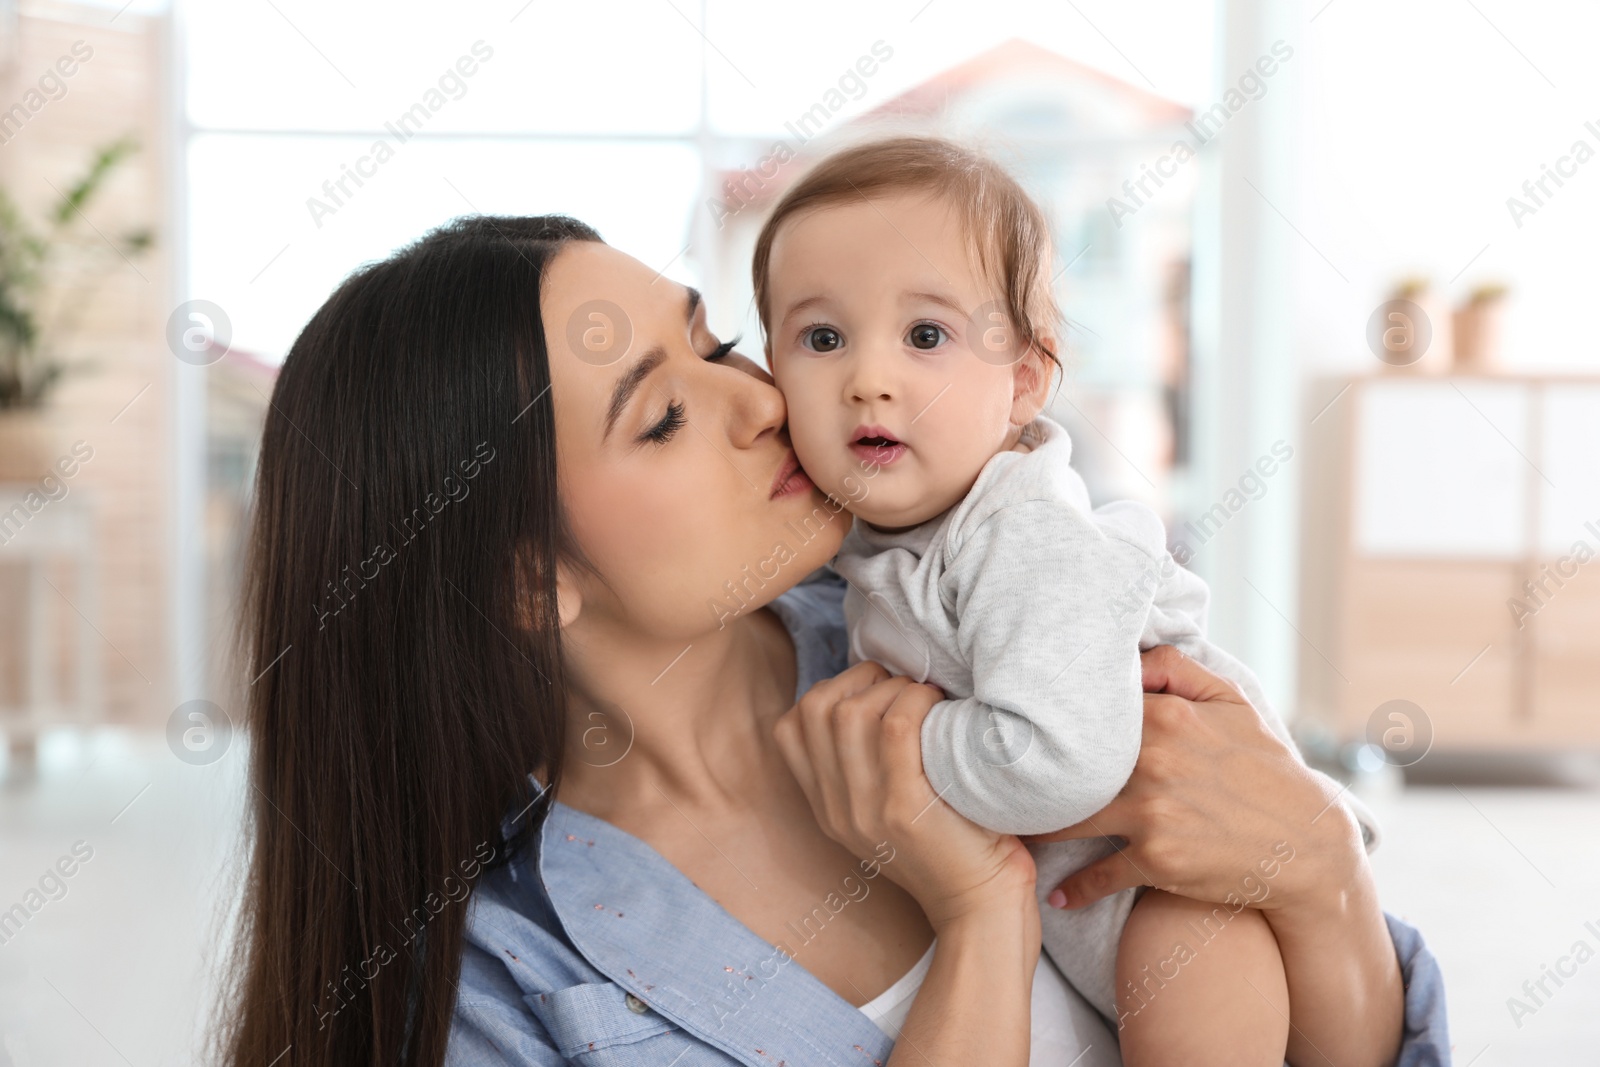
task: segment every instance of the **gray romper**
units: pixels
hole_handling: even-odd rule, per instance
[[[845,600],[852,663],[875,659],[893,672],[939,686],[947,695],[926,718],[922,733],[923,764],[933,788],[960,814],[995,831],[1022,835],[1054,831],[1092,816],[1116,796],[1132,772],[1140,748],[1143,716],[1140,650],[1168,643],[1239,686],[1270,728],[1294,748],[1285,724],[1270,708],[1252,671],[1204,637],[1208,587],[1168,553],[1164,525],[1151,508],[1126,500],[1091,509],[1084,481],[1070,466],[1071,442],[1062,426],[1042,416],[1023,431],[1027,452],[1005,451],[989,460],[965,498],[945,513],[909,530],[889,534],[856,520],[832,567],[850,583]],[[1069,874],[1116,850],[1108,838],[1034,846],[1045,948],[1070,983],[1114,1025],[1117,1019],[1114,988],[1117,942],[1142,887],[1121,892],[1082,909],[1062,910],[1045,905],[1045,897]],[[1344,794],[1372,849],[1377,826],[1362,804]]]

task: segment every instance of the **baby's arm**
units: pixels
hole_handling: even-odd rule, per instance
[[[1142,531],[1106,530],[1091,516],[1060,501],[1030,500],[1001,507],[958,537],[944,573],[945,594],[953,603],[962,653],[972,666],[973,696],[936,704],[923,725],[924,767],[935,790],[959,812],[982,825],[1004,833],[1044,833],[1091,816],[1113,798],[1130,775],[1139,751],[1143,713],[1139,641],[1156,586],[1145,582],[1131,605],[1116,601],[1166,554],[1159,519]]]

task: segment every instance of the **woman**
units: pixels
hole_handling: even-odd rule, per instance
[[[845,520],[799,471],[785,437],[783,399],[761,371],[709,332],[699,297],[607,245],[570,218],[478,218],[457,221],[348,279],[309,322],[283,366],[264,433],[249,585],[252,760],[254,844],[228,1061],[237,1065],[393,1063],[1028,1063],[1030,1032],[1047,1016],[1059,1040],[1090,1048],[1080,1063],[1117,1063],[1109,1029],[1068,992],[1041,1005],[1032,863],[1020,842],[975,828],[937,800],[920,771],[918,723],[940,694],[865,664],[844,669],[838,584],[813,574],[835,553]],[[1357,825],[1330,781],[1301,767],[1229,687],[1164,649],[1146,658],[1147,728],[1138,770],[1115,803],[1062,835],[1124,834],[1131,846],[1063,885],[1070,906],[1142,882],[1222,902],[1283,842],[1294,851],[1257,898],[1287,961],[1295,1064],[1445,1063],[1443,998],[1436,967],[1414,930],[1380,912]],[[910,975],[934,949],[895,1042],[860,1009]],[[1204,975],[1204,951],[1184,970]]]

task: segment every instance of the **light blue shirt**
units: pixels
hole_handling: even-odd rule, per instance
[[[591,1067],[689,1067],[742,1064],[762,1067],[877,1067],[888,1061],[894,1042],[860,1011],[732,916],[645,842],[596,818],[556,801],[528,853],[486,875],[472,894],[447,1064],[587,1065]],[[797,656],[797,694],[846,668],[847,648],[842,608],[843,583],[824,570],[785,594],[771,605],[793,638]],[[1433,1067],[1450,1063],[1443,980],[1438,965],[1416,929],[1385,913],[1406,986],[1405,1037],[1399,1067]]]

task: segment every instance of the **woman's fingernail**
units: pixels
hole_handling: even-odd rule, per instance
[[[1047,898],[1049,905],[1055,908],[1062,909],[1066,907],[1067,903],[1067,898],[1065,893],[1060,888],[1056,888]]]

